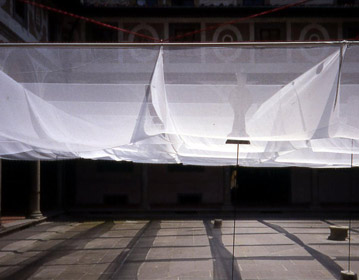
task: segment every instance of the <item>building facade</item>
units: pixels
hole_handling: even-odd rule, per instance
[[[0,42],[44,42],[48,41],[49,28],[48,21],[48,13],[41,8],[32,6],[19,1],[3,0],[0,3]]]
[[[131,211],[135,210],[156,211],[170,210],[179,211],[231,210],[234,205],[251,210],[255,209],[332,210],[345,210],[359,202],[359,192],[355,186],[359,178],[358,169],[261,168],[239,168],[239,189],[235,192],[231,187],[233,168],[173,165],[139,164],[120,162],[76,160],[61,162],[42,162],[42,208],[47,209],[65,206],[69,209],[105,211]],[[314,0],[307,3],[263,16],[249,17],[285,3],[295,3],[296,1],[262,0],[255,1],[237,0],[147,0],[116,0],[108,1],[83,0],[79,1],[41,1],[46,5],[96,20],[117,27],[172,42],[296,41],[347,40],[359,38],[359,0]],[[0,40],[6,42],[150,42],[150,40],[117,30],[111,29],[67,15],[52,12],[17,1],[3,0],[0,4],[1,21]],[[16,175],[19,169],[26,173],[28,163],[14,163],[3,161],[3,194],[9,198],[3,209],[11,209],[11,203],[19,189],[26,193],[26,180],[20,181]],[[182,36],[197,30],[206,30],[189,36]],[[222,25],[219,24],[241,19],[235,23]],[[217,53],[218,59],[225,59],[221,53]],[[31,178],[30,173],[21,178]]]

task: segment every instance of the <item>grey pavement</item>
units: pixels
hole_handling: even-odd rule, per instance
[[[348,221],[340,220],[240,219],[236,221],[234,255],[233,259],[233,220],[224,220],[222,229],[215,229],[211,220],[134,220],[78,221],[60,219],[52,221],[48,221],[0,238],[0,279],[158,279],[233,279],[257,279],[321,279],[340,279],[340,270],[347,270],[348,241],[328,241],[329,225],[346,225]],[[353,221],[351,271],[358,272],[359,267],[359,221]]]
[[[0,235],[0,237],[18,231],[45,221],[50,218],[50,219],[59,216],[64,213],[62,212],[64,211],[52,211],[44,213],[44,216],[37,218],[33,219],[27,218],[23,216],[1,216]]]

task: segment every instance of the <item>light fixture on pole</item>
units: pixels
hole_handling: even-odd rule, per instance
[[[231,139],[227,139],[226,142],[226,144],[235,144],[237,145],[236,162],[236,167],[235,186],[235,194],[237,194],[238,188],[238,180],[239,158],[239,145],[249,145],[251,141],[247,140]],[[233,235],[232,258],[232,274],[231,272],[232,278],[231,276],[232,280],[233,280],[234,273],[234,269],[235,249],[235,245],[236,225],[236,201],[234,201],[234,215],[233,226],[234,230]]]

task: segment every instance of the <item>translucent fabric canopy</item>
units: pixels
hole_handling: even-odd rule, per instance
[[[0,157],[5,159],[48,160],[79,158],[119,160],[148,163],[177,163],[201,165],[236,165],[237,146],[225,144],[226,140],[250,140],[250,145],[239,145],[239,164],[243,166],[275,166],[343,167],[358,166],[359,140],[359,42],[337,42],[296,43],[181,44],[92,44],[53,44],[0,44]]]

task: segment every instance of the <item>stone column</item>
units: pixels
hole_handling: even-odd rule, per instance
[[[147,210],[149,209],[148,196],[148,165],[146,164],[142,164],[142,171],[141,190],[141,206],[142,210]]]
[[[40,193],[41,177],[41,173],[40,166],[41,168],[41,163],[40,161],[36,161],[35,163],[34,161],[34,166],[33,175],[32,173],[33,178],[31,187],[30,200],[30,209],[28,218],[33,219],[38,219],[43,217],[43,216],[40,210]]]

